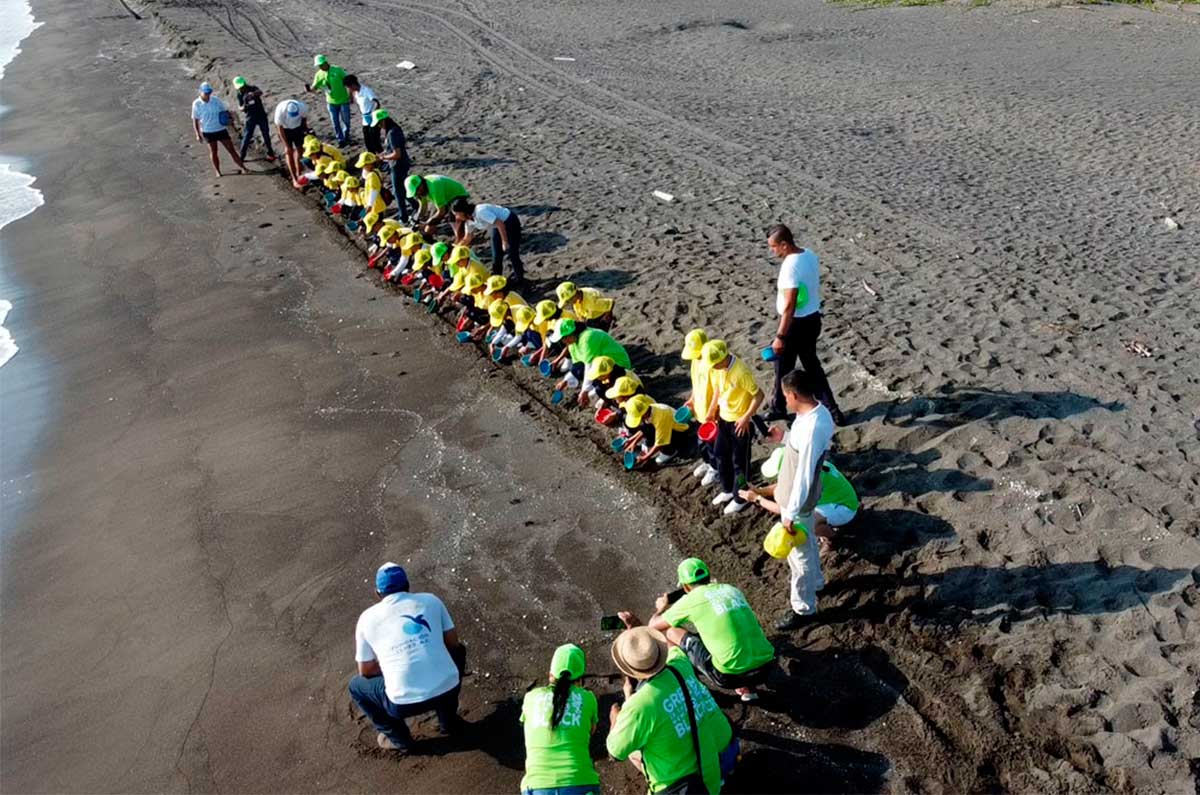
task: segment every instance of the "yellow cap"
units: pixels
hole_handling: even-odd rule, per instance
[[[594,381],[611,374],[615,365],[614,360],[610,357],[601,355],[597,357],[590,362],[585,373],[587,380]]]
[[[331,185],[337,185],[342,183],[348,175],[343,171],[336,171],[330,176],[329,181]]]
[[[642,394],[637,394],[630,398],[624,407],[626,412],[625,425],[630,428],[635,428],[641,424],[644,417],[650,410],[653,403],[652,399],[648,395]]]
[[[432,262],[432,253],[427,249],[422,249],[417,251],[413,262],[413,270],[418,271],[422,270]]]
[[[454,275],[449,285],[448,289],[452,292],[459,292],[463,289],[467,275],[466,269],[459,269]]]
[[[355,163],[355,167],[360,168],[376,163],[377,159],[376,155],[373,152],[365,151],[360,154]]]
[[[708,341],[707,333],[702,329],[694,329],[685,334],[684,346],[680,356],[687,361],[695,360],[699,358],[703,347]]]
[[[509,306],[504,300],[495,300],[488,306],[488,312],[490,319],[490,325],[495,328],[501,326],[508,315]]]
[[[567,281],[559,284],[556,289],[556,295],[558,299],[558,306],[562,309],[578,292],[578,288],[573,282]]]
[[[515,331],[523,333],[527,330],[534,320],[535,316],[534,310],[530,307],[526,305],[518,305],[511,308],[511,313],[514,323]]]
[[[555,314],[558,310],[558,306],[552,300],[544,300],[538,302],[535,307],[535,322],[540,324],[549,321]]]
[[[507,279],[502,275],[492,275],[487,279],[484,291],[484,296],[489,296],[506,288],[507,284]]]
[[[422,236],[418,233],[413,232],[405,236],[401,244],[401,250],[403,254],[410,255],[419,248],[423,243]]]
[[[470,246],[458,245],[452,248],[448,262],[451,265],[456,265],[460,262],[469,261],[471,253]]]
[[[721,363],[728,357],[729,353],[727,345],[723,340],[710,340],[704,344],[701,353],[702,360],[707,364],[711,366]]]
[[[605,397],[610,400],[617,399],[634,395],[640,387],[640,382],[633,376],[628,375],[617,378],[615,382],[605,393]]]
[[[481,274],[475,273],[469,273],[466,277],[464,284],[467,291],[470,292],[474,292],[483,286],[485,282],[484,278]]]
[[[369,232],[375,225],[379,223],[379,215],[375,212],[368,212],[363,218],[363,224],[366,231]]]
[[[322,150],[321,142],[316,137],[310,137],[305,139],[303,146],[303,151],[305,156],[310,156]]]

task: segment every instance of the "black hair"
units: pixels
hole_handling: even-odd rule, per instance
[[[564,716],[573,681],[569,673],[561,672],[554,685],[553,692],[551,718],[551,729],[557,728]]]
[[[473,214],[475,208],[473,204],[465,197],[460,196],[453,200],[450,210],[454,213],[460,213],[465,215],[469,215]]]
[[[359,80],[355,74],[351,74],[346,76],[343,80],[343,85],[347,86],[360,87]]]
[[[776,224],[770,228],[768,235],[768,239],[789,245],[795,246],[795,242],[793,234],[789,227],[783,224]]]
[[[703,577],[699,577],[688,585],[693,588],[698,586],[703,585],[709,584],[711,577],[709,574],[705,574]]]
[[[802,370],[793,370],[782,377],[780,382],[783,390],[792,394],[816,400],[817,391],[814,378],[808,373]]]

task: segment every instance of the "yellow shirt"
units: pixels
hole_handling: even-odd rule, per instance
[[[759,394],[760,390],[749,367],[742,359],[734,357],[732,363],[724,369],[711,368],[711,385],[714,392],[719,395],[719,418],[727,422],[733,422],[739,419],[749,411],[755,396]]]
[[[329,144],[322,144],[322,151],[336,162],[341,163],[345,163],[345,156],[339,149]]]
[[[490,304],[494,300],[492,296],[484,296],[482,289],[478,292],[472,294],[473,298],[474,306],[479,309],[486,309]]]
[[[654,429],[654,436],[653,445],[659,447],[665,446],[671,443],[673,432],[687,431],[688,425],[675,422],[674,417],[674,409],[664,404],[654,403],[649,410],[647,419]]]
[[[615,301],[609,298],[605,298],[601,292],[593,288],[584,288],[579,290],[577,295],[570,305],[577,319],[586,321],[600,318],[612,311]]]
[[[510,291],[506,293],[505,301],[511,306],[523,305],[528,306],[528,304],[520,295]]]
[[[703,418],[711,402],[712,394],[710,368],[700,358],[690,361],[690,376],[692,391],[692,397],[694,410],[693,415]]]
[[[379,173],[375,171],[364,172],[363,181],[364,205],[368,197],[374,192],[374,200],[367,209],[371,212],[381,213],[387,210],[387,206],[382,199],[382,182]]]

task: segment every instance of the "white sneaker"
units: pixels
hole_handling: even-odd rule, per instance
[[[717,495],[711,502],[712,505],[721,505],[734,500],[734,493],[722,492]]]
[[[723,512],[726,515],[731,515],[739,513],[751,504],[747,501],[739,500],[732,500],[725,508]]]
[[[718,480],[719,474],[715,468],[709,467],[706,473],[701,480],[701,485],[705,487],[710,486]]]
[[[654,463],[659,466],[662,466],[670,462],[674,459],[674,455],[668,455],[660,453],[655,456]]]
[[[695,468],[692,473],[693,476],[699,478],[704,476],[709,471],[709,465],[705,462],[700,462]]]

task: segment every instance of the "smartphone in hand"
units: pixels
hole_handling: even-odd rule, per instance
[[[600,630],[606,632],[623,630],[625,627],[624,623],[617,614],[608,616],[602,616],[600,622]]]

